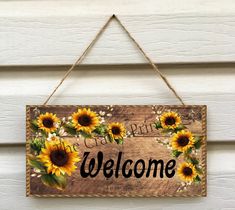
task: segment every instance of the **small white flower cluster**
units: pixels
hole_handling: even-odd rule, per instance
[[[101,110],[99,111],[100,119],[100,123],[105,123],[105,116],[110,117],[112,117],[112,113],[111,113],[113,110],[113,105],[109,105],[111,106],[107,106],[106,109],[108,110],[104,111],[106,110]]]
[[[33,110],[35,117],[39,116],[40,115],[40,111],[36,106]]]
[[[39,169],[35,169],[34,167],[33,172],[35,172],[30,175],[31,177],[35,177],[40,178],[41,176],[41,171]]]
[[[126,134],[127,135],[123,138],[132,137],[133,137],[133,134],[129,131],[127,131]]]
[[[168,147],[166,148],[172,150],[172,146],[171,148],[169,139],[164,139],[162,140],[158,137],[153,138],[156,140],[154,141],[156,141],[160,144]]]
[[[181,184],[177,190],[177,192],[182,192],[186,191],[188,186],[192,185],[192,182],[181,182]]]
[[[172,111],[170,109],[166,109],[162,106],[157,106],[153,105],[152,108],[152,114],[156,114],[160,116],[163,112],[167,112]]]

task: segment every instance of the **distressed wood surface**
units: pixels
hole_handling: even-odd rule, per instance
[[[127,66],[98,66],[82,67],[74,71],[55,94],[55,95],[48,104],[130,104],[145,105],[152,104],[180,104],[153,70],[145,66]],[[167,77],[179,94],[187,104],[206,104],[208,107],[208,141],[235,141],[235,130],[232,129],[235,106],[235,88],[234,77],[235,79],[234,65],[214,65],[180,65],[160,66],[160,68]],[[42,104],[59,81],[67,67],[16,67],[12,69],[6,68],[0,68],[0,107],[1,111],[0,122],[0,144],[9,143],[25,143],[25,106],[28,104]]]
[[[35,107],[42,113],[48,112],[56,114],[60,118],[65,117],[67,118],[79,109],[84,108],[89,108],[97,113],[105,112],[105,123],[118,122],[123,123],[126,129],[131,135],[125,139],[123,145],[117,145],[115,142],[111,144],[108,142],[94,146],[87,147],[87,141],[94,141],[94,139],[86,140],[82,138],[70,137],[69,140],[71,144],[79,143],[78,149],[82,160],[78,164],[78,168],[68,180],[68,186],[62,191],[47,187],[43,184],[39,178],[30,176],[33,172],[28,164],[27,169],[27,194],[41,196],[76,196],[80,197],[89,196],[94,197],[98,196],[103,197],[133,197],[172,196],[206,196],[206,167],[205,163],[206,157],[206,107],[204,106],[148,106],[113,106],[111,111],[108,106],[33,106],[27,106],[27,144],[33,138],[34,134],[30,128],[30,122],[35,119],[34,111]],[[160,131],[153,127],[149,128],[156,120],[157,114],[153,114],[153,108],[156,110],[161,110],[161,114],[168,111],[173,111],[178,113],[182,120],[182,124],[186,126],[193,134],[202,137],[202,146],[196,156],[198,159],[203,171],[200,184],[193,184],[181,193],[176,190],[181,186],[181,182],[177,175],[171,178],[164,175],[160,178],[160,167],[157,168],[157,177],[153,177],[154,166],[150,167],[150,175],[147,179],[146,174],[148,168],[148,160],[164,160],[164,167],[166,167],[167,162],[172,159],[171,151],[156,141],[156,136],[164,140],[169,139],[168,135],[163,135]],[[102,169],[96,177],[92,177],[83,178],[80,173],[80,169],[84,156],[84,152],[90,152],[89,157],[86,163],[86,171],[91,157],[97,159],[97,153],[102,150],[104,157],[103,162],[107,161],[111,158],[115,162],[113,167],[114,171],[118,170],[119,177],[106,178],[103,174]],[[141,158],[146,164],[144,170],[142,164],[138,165],[138,173],[143,173],[142,177],[138,179],[133,175],[128,178],[123,177],[122,172],[122,166],[128,158],[134,162],[125,169],[134,171],[133,167]],[[123,153],[119,167],[116,163],[119,151]],[[176,169],[180,163],[184,162],[183,158],[176,159]],[[145,127],[143,131],[138,128],[144,124],[148,125],[148,129]],[[30,147],[27,145],[27,155],[30,155]],[[138,129],[133,129],[134,124]],[[66,136],[62,138],[68,139]]]
[[[161,63],[210,62],[233,62],[235,58],[234,48],[230,47],[234,45],[235,39],[233,35],[235,31],[234,1],[228,1],[222,5],[220,1],[189,1],[184,0],[179,3],[172,1],[150,1],[146,2],[134,1],[128,3],[124,1],[111,2],[106,0],[101,2],[97,1],[89,3],[70,1],[60,1],[60,4],[55,5],[53,1],[43,1],[39,2],[25,1],[20,2],[14,1],[0,1],[0,38],[0,65],[41,65],[70,64],[74,62],[92,39],[111,13],[117,13],[124,24],[137,40],[154,62]],[[147,63],[115,22],[113,22],[105,33],[100,39],[83,63],[88,64],[102,64]]]
[[[81,198],[72,199],[50,198],[35,198],[25,197],[25,147],[0,147],[0,162],[1,166],[0,175],[0,185],[1,189],[0,198],[0,208],[5,210],[10,209],[12,210],[19,209],[19,202],[22,209],[58,209],[86,209],[90,210],[94,209],[121,209],[125,210],[134,209],[147,209],[151,210],[160,209],[199,209],[205,210],[212,209],[218,210],[227,209],[234,209],[235,205],[235,165],[234,152],[235,148],[234,144],[225,145],[219,144],[221,145],[208,145],[208,194],[206,198],[189,198],[185,199],[169,198],[160,199],[156,198],[140,199],[142,198],[130,198],[126,199],[122,198]]]

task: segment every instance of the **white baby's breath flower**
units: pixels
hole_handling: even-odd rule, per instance
[[[105,121],[106,120],[102,117],[101,116],[100,123],[104,123]]]
[[[51,133],[53,134],[49,133],[47,140],[48,141],[53,141],[58,139],[58,138],[55,133]]]
[[[71,120],[73,118],[70,116],[69,115],[68,120]]]
[[[181,185],[184,186],[187,184],[185,182],[181,182]]]
[[[33,109],[33,111],[35,115],[36,116],[40,115],[40,111],[37,107]]]
[[[60,128],[59,133],[60,136],[66,136],[67,134],[67,133],[64,128]]]
[[[107,116],[110,117],[113,115],[110,113],[108,113]]]
[[[62,119],[63,124],[64,122],[65,124],[66,119],[64,116]]]
[[[31,177],[34,177],[38,174],[33,173],[32,175],[31,173]]]
[[[167,149],[172,149],[171,146],[167,145]]]
[[[166,139],[165,138],[162,142],[165,144],[168,144],[170,142]]]
[[[105,114],[105,111],[99,111],[99,115],[102,116],[106,115]]]
[[[33,168],[35,169],[32,170],[36,173],[40,173],[41,172],[40,169]]]

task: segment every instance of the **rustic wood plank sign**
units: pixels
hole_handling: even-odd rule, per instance
[[[206,106],[135,105],[86,105],[50,106],[27,106],[27,196],[63,197],[115,197],[126,196],[130,197],[173,196],[206,196]]]

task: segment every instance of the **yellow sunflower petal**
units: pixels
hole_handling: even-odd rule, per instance
[[[48,133],[50,133],[56,131],[57,128],[56,125],[60,121],[59,118],[57,118],[55,114],[46,112],[45,114],[41,114],[37,119],[37,124],[39,128],[40,129]]]
[[[114,122],[112,124],[111,122],[108,126],[108,131],[110,136],[114,139],[120,139],[124,138],[126,134],[126,130],[123,124],[122,123]]]
[[[186,182],[192,182],[195,178],[197,175],[195,167],[190,163],[185,162],[183,163],[178,167],[177,172],[177,173],[181,180],[182,180]]]
[[[184,152],[188,150],[189,148],[193,147],[193,145],[195,141],[193,136],[191,132],[189,131],[181,130],[183,131],[177,131],[179,132],[175,133],[171,139],[171,144],[173,149],[176,150],[181,151],[179,152]]]
[[[89,109],[84,108],[82,109],[78,109],[78,111],[72,114],[72,122],[74,127],[79,131],[83,131],[89,133],[91,133],[100,123],[98,115],[94,112]]]
[[[181,119],[179,115],[175,112],[169,111],[171,112],[165,112],[161,115],[160,120],[161,124],[164,129],[174,129],[178,127],[181,123]]]
[[[47,168],[47,172],[50,173],[55,174],[57,177],[58,175],[67,173],[69,176],[74,171],[76,167],[75,164],[80,161],[80,159],[77,151],[67,150],[62,146],[60,141],[51,141],[45,143],[45,147],[37,157]],[[65,141],[64,142],[64,146],[72,148],[72,146],[69,142]],[[54,147],[55,144],[59,146]]]

